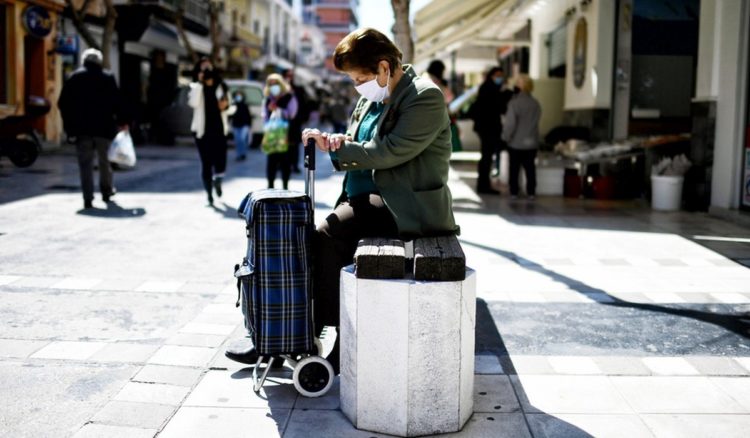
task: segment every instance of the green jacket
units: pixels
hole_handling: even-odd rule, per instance
[[[401,236],[405,238],[430,235],[458,233],[459,228],[456,224],[452,209],[452,197],[447,184],[451,149],[450,122],[442,92],[434,83],[417,75],[411,66],[404,65],[404,74],[386,104],[371,141],[363,142],[345,142],[338,151],[334,166],[338,170],[372,169],[374,182],[396,222]],[[364,98],[360,98],[351,116],[347,133],[355,138],[361,119],[371,103]],[[345,191],[340,199],[345,199]]]

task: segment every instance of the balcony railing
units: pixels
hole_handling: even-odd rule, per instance
[[[184,18],[203,26],[208,27],[210,23],[208,11],[208,2],[204,0],[115,0],[114,5],[143,4],[158,6],[170,11],[176,11],[180,5],[183,5],[184,14]]]

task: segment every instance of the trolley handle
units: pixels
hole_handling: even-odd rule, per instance
[[[312,139],[308,139],[306,144],[304,147],[304,162],[305,167],[310,171],[315,171],[316,166],[315,165],[315,159],[316,151],[315,153],[316,144],[315,140],[311,138]]]

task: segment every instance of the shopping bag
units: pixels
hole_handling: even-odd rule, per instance
[[[271,115],[268,120],[264,125],[264,129],[263,138],[261,146],[261,150],[266,154],[285,153],[288,149],[288,141],[287,137],[288,131],[288,121],[284,119],[280,109],[276,109]]]
[[[108,152],[108,160],[112,163],[126,167],[134,167],[136,163],[136,156],[132,138],[127,130],[123,130],[118,133],[110,145]]]

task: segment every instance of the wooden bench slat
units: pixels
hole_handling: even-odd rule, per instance
[[[438,236],[440,237],[422,238],[416,239],[414,245],[414,279],[421,281],[462,281],[465,277],[465,266],[466,264],[465,255],[456,236]]]
[[[376,238],[360,239],[354,258],[356,267],[355,273],[358,278],[377,279],[397,279],[404,278],[405,274],[405,252],[404,243],[400,240],[396,239]]]

